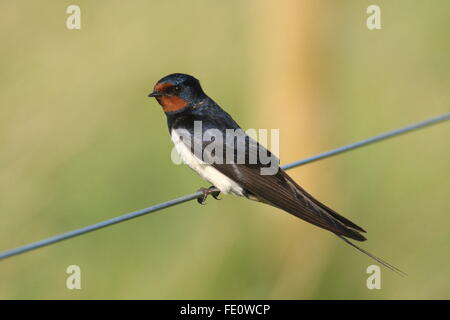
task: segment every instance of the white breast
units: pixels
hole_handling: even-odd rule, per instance
[[[172,130],[171,135],[176,149],[182,160],[192,169],[196,172],[204,179],[208,181],[222,192],[226,194],[232,194],[240,196],[244,195],[243,189],[234,181],[226,176],[216,169],[211,165],[203,161],[194,155],[191,151],[182,141],[176,131],[177,130]]]

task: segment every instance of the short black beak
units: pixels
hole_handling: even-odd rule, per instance
[[[151,93],[147,96],[150,97],[157,97],[162,96],[162,94],[158,92],[155,91]]]

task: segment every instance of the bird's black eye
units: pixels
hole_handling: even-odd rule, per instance
[[[175,95],[175,96],[179,95],[182,89],[183,88],[179,85],[174,85],[169,87],[165,90],[166,94],[171,95]]]

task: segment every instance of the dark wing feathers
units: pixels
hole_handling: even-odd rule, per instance
[[[281,172],[284,177],[289,183],[295,185],[292,189],[301,199],[307,203],[309,202],[311,207],[315,208],[313,209],[324,211],[335,219],[339,220],[343,224],[347,227],[354,229],[359,232],[366,232],[364,229],[355,224],[351,221],[340,215],[336,212],[322,203],[317,200],[307,192],[300,186],[289,176],[285,172],[280,169]]]
[[[279,169],[278,173],[274,175],[261,175],[259,165],[221,164],[214,164],[215,168],[232,179],[239,182],[242,187],[254,197],[264,202],[272,205],[288,212],[310,223],[339,235],[360,241],[367,239],[358,232],[364,232],[364,230],[319,202],[307,193],[294,182],[283,170]]]

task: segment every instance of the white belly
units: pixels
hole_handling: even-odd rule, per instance
[[[211,165],[203,161],[194,155],[191,151],[181,140],[179,136],[176,132],[176,130],[172,130],[171,135],[176,149],[182,160],[192,169],[196,172],[204,179],[208,181],[222,192],[226,194],[232,194],[240,196],[244,195],[243,189],[234,181],[229,178],[216,169]]]

